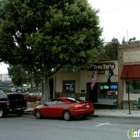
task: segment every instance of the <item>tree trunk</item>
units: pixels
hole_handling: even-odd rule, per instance
[[[34,85],[33,76],[32,74],[31,83],[31,90],[29,91],[34,92]]]
[[[45,102],[50,100],[50,92],[49,81],[49,77],[44,74],[43,83],[43,90],[44,88],[43,93],[43,103],[45,103]]]
[[[24,92],[23,86],[23,82],[21,82],[22,93],[23,92]]]

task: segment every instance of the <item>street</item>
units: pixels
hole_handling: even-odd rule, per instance
[[[140,129],[140,124],[138,119],[132,119],[118,118],[108,117],[110,118],[104,117],[89,117],[86,119],[77,118],[70,121],[66,121],[62,119],[57,118],[55,119],[51,118],[47,118],[41,119],[39,120],[34,117],[30,115],[25,115],[21,117],[18,117],[14,115],[10,115],[5,118],[0,118],[0,139],[3,140],[97,140],[119,140],[117,139],[124,140],[128,140],[127,132],[133,128],[133,129],[138,130]],[[140,138],[131,138],[134,139],[140,139]]]

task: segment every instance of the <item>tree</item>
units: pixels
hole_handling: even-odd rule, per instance
[[[36,74],[32,73],[34,72],[27,71],[27,69],[26,69],[21,65],[13,65],[15,66],[10,65],[8,68],[8,73],[10,77],[11,78],[13,83],[18,86],[21,86],[22,87],[24,83],[29,83],[31,86],[31,91],[35,90],[33,88],[34,84],[36,88],[39,88],[41,84],[42,81],[41,81],[40,77]]]
[[[44,102],[49,99],[49,77],[51,76],[64,66],[69,64],[72,65],[76,65],[76,66],[85,64],[88,60],[93,49],[99,47],[102,42],[101,38],[100,38],[102,31],[101,27],[99,25],[99,19],[97,15],[98,10],[92,9],[86,0],[36,0],[1,0],[0,3],[0,61],[8,63],[11,65],[17,65],[19,64],[31,71],[38,74],[42,80],[44,84]]]
[[[107,61],[118,60],[118,48],[120,44],[118,40],[119,39],[113,38],[111,42],[109,42],[106,44],[105,45],[105,46],[100,49],[97,54],[97,60],[100,61]]]
[[[27,72],[23,67],[24,66],[20,65],[11,66],[11,64],[8,68],[8,73],[10,77],[11,78],[13,83],[18,86],[21,86],[22,88],[23,91],[23,84],[29,82],[27,83],[32,83],[32,73]]]

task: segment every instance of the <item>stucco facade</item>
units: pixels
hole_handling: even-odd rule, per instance
[[[113,63],[112,69],[114,73],[114,74],[111,78],[111,82],[114,83],[118,83],[118,61],[106,61],[104,62],[94,63],[87,65],[84,69],[79,72],[57,72],[54,76],[54,89],[55,93],[61,93],[66,92],[63,89],[63,81],[74,81],[75,83],[75,91],[74,93],[80,96],[79,94],[82,94],[85,95],[86,97],[89,91],[88,90],[87,84],[89,85],[91,81],[92,76],[92,72],[94,72],[96,74],[97,78],[96,84],[98,83],[102,84],[103,83],[107,83],[107,81],[109,70],[109,65]],[[99,94],[101,93],[96,93]],[[97,92],[99,92],[98,90]]]
[[[126,79],[121,79],[121,77],[124,66],[129,65],[140,65],[140,44],[128,44],[130,45],[126,44],[128,45],[121,45],[118,50],[118,67],[119,65],[118,70],[118,87],[119,87],[118,91],[119,95],[118,93],[119,104],[120,104],[122,100],[127,100],[128,98],[128,94],[126,94],[126,89],[125,91],[126,85]],[[130,100],[137,100],[140,96],[139,94],[137,94],[131,93],[130,96]]]

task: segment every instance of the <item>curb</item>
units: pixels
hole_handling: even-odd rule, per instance
[[[102,117],[115,118],[119,118],[132,119],[130,118],[134,119],[132,118],[140,119],[140,116],[131,116],[131,114],[127,116],[119,115],[112,115],[98,114],[93,114],[89,116],[92,117]],[[26,110],[25,109],[24,114],[28,115],[32,115],[32,110]]]
[[[91,115],[91,117],[101,117],[114,118],[121,118],[130,119],[137,118],[135,119],[140,119],[140,116],[127,116],[117,115],[119,116],[113,115],[97,115],[93,114],[95,115]]]
[[[28,115],[32,115],[32,110],[24,110],[24,114]]]

